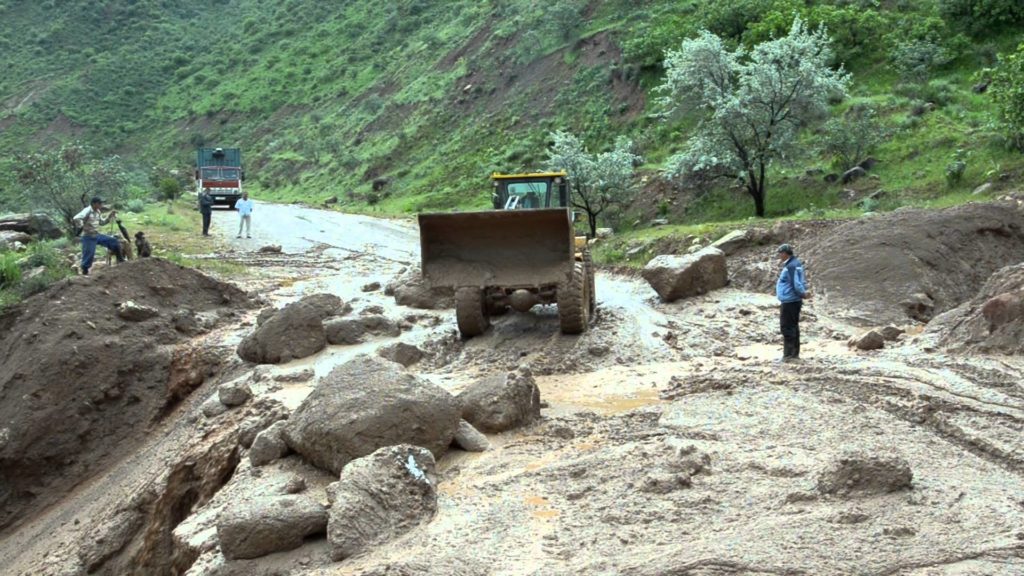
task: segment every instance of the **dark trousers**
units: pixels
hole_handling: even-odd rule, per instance
[[[93,263],[97,245],[101,245],[115,254],[119,261],[123,259],[120,253],[120,245],[117,239],[113,237],[101,234],[94,236],[89,236],[83,235],[81,238],[82,254],[81,267],[83,273],[87,274]]]
[[[799,327],[800,313],[802,305],[801,301],[782,303],[780,313],[780,323],[784,344],[784,351],[783,356],[786,358],[798,358],[800,351],[800,340]]]
[[[203,235],[208,235],[209,228],[211,222],[212,208],[208,207],[201,208],[203,231]]]

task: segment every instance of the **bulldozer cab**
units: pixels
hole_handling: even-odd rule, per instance
[[[509,174],[494,173],[491,177],[494,187],[492,197],[494,210],[536,209],[547,208],[564,208],[569,206],[568,190],[565,172]]]

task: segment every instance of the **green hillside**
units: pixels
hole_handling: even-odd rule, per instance
[[[681,221],[738,219],[752,214],[749,199],[728,183],[697,190],[661,180],[659,168],[685,141],[694,121],[684,116],[662,119],[654,90],[663,81],[662,54],[703,27],[747,47],[786,32],[795,14],[830,29],[838,61],[853,73],[852,97],[834,104],[834,114],[867,104],[877,111],[881,141],[872,153],[879,165],[851,192],[823,182],[817,170],[834,171],[820,131],[808,131],[802,153],[775,168],[767,196],[768,215],[788,214],[810,208],[865,208],[863,195],[881,189],[870,209],[963,196],[983,181],[1011,187],[1018,181],[1024,158],[1004,145],[989,96],[972,92],[979,71],[1024,40],[1022,11],[1013,0],[725,0],[718,2],[674,1],[401,0],[385,3],[296,0],[51,0],[39,2],[0,0],[0,182],[0,202],[17,209],[16,154],[76,140],[89,144],[98,155],[118,154],[133,173],[134,194],[149,194],[147,175],[156,166],[190,173],[192,152],[198,144],[242,147],[251,186],[263,197],[317,202],[336,195],[344,208],[394,212],[485,205],[488,173],[541,167],[551,131],[566,130],[581,136],[595,150],[611,146],[618,134],[632,137],[646,163],[641,170],[644,192],[633,212],[648,218],[660,214]],[[948,181],[947,166],[958,160],[966,164],[962,177]],[[388,181],[379,192],[372,191],[377,179]]]

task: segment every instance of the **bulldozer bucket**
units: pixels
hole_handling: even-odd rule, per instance
[[[517,210],[423,214],[419,218],[423,278],[432,286],[522,287],[556,284],[566,280],[574,264],[574,234],[569,209]]]

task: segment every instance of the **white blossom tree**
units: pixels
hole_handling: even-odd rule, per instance
[[[627,204],[635,193],[633,178],[635,165],[641,161],[640,157],[632,152],[633,143],[623,136],[617,139],[613,150],[598,154],[589,153],[580,139],[572,134],[559,131],[550,134],[553,144],[548,151],[548,167],[553,170],[563,170],[567,172],[571,195],[570,203],[573,207],[584,211],[587,215],[591,238],[596,236],[598,218],[609,209]]]
[[[682,110],[699,114],[701,119],[685,149],[669,159],[665,172],[670,177],[698,174],[708,178],[732,178],[742,182],[754,202],[757,216],[764,217],[767,172],[772,163],[787,156],[796,144],[799,130],[828,116],[829,96],[845,95],[850,77],[843,69],[830,68],[831,50],[825,29],[811,30],[797,17],[787,36],[761,43],[748,52],[741,47],[730,51],[720,38],[707,31],[683,42],[679,49],[668,51],[665,58],[666,78],[660,89],[666,94],[661,100],[671,111]]]

